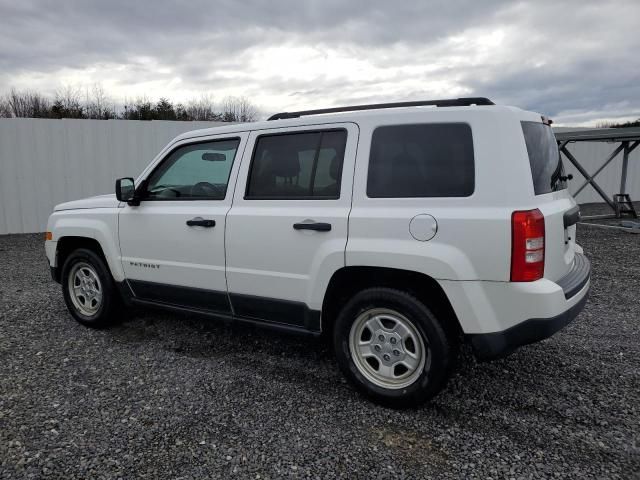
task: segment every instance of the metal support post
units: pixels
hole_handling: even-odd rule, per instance
[[[620,188],[619,193],[622,194],[626,194],[627,169],[628,170],[629,146],[629,142],[623,142],[624,147],[623,160],[621,178]]]

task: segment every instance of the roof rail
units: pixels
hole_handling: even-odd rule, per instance
[[[380,109],[420,106],[432,106],[443,107],[460,106],[483,105],[495,105],[492,101],[484,97],[468,97],[466,98],[449,99],[403,102],[374,104],[339,107],[320,109],[292,112],[285,112],[277,113],[268,118],[269,122],[271,120],[298,118],[302,116],[332,113],[356,111]]]

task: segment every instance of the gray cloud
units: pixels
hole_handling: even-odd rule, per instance
[[[640,16],[640,4],[636,1],[553,1],[513,2],[460,0],[438,1],[363,1],[327,0],[317,1],[205,0],[185,2],[159,1],[28,1],[0,0],[0,91],[25,86],[50,91],[60,86],[59,81],[102,82],[118,96],[139,91],[179,98],[199,92],[243,93],[275,110],[361,101],[381,101],[465,95],[487,95],[500,101],[579,122],[605,118],[640,116],[640,40],[635,23]]]

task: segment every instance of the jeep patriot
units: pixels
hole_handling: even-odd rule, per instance
[[[444,387],[462,342],[468,342],[480,361],[505,356],[517,347],[549,337],[576,317],[585,304],[590,284],[590,264],[575,240],[579,209],[567,189],[567,180],[549,120],[536,113],[494,104],[485,98],[459,99],[358,106],[276,114],[267,121],[217,127],[185,133],[172,140],[137,178],[117,179],[114,194],[59,204],[49,219],[45,245],[53,279],[61,284],[66,306],[77,321],[91,327],[104,327],[117,319],[129,305],[153,306],[314,335],[326,334],[332,341],[340,370],[358,390],[377,402],[394,407],[416,406],[437,394]]]

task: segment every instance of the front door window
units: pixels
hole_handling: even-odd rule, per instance
[[[225,198],[230,173],[240,140],[235,138],[216,141],[211,141],[182,146],[172,152],[150,176],[146,190],[145,200],[187,200],[198,199],[221,200]]]

